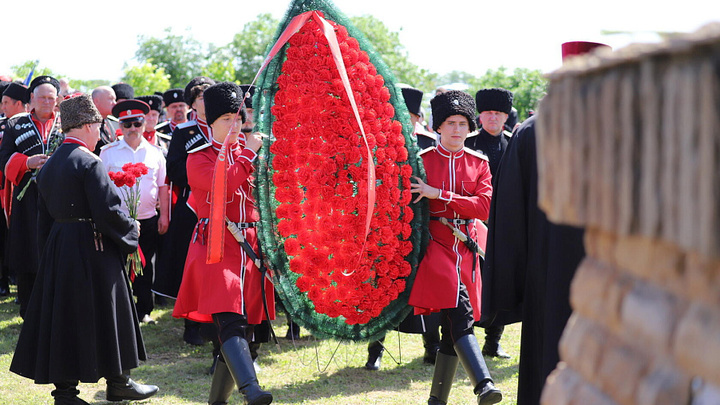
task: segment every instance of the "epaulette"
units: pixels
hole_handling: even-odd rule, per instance
[[[172,140],[172,136],[170,134],[166,134],[161,132],[156,131],[156,136],[163,139],[168,142]],[[176,128],[177,130],[177,127]]]
[[[205,149],[211,146],[211,143],[206,143],[187,151],[188,154],[197,152],[201,150]]]
[[[513,133],[509,131],[505,130],[503,130],[503,135],[509,139],[513,136]]]
[[[464,151],[469,154],[485,160],[489,162],[489,158],[484,154],[478,151],[465,147],[464,146]]]
[[[155,131],[161,133],[166,133],[173,132],[169,130],[170,122],[171,121],[166,121],[164,122],[159,124],[154,127]]]
[[[428,152],[436,149],[435,145],[430,147],[426,148],[422,150],[418,153],[418,156],[422,156],[424,154]]]
[[[432,139],[435,140],[437,139],[437,134],[431,133],[427,131],[416,131],[415,134],[417,135],[421,135]]]
[[[197,121],[195,120],[192,120],[179,124],[176,126],[176,130],[179,129],[186,128],[192,126],[197,125]]]
[[[109,149],[109,148],[117,146],[119,144],[120,140],[119,139],[107,144],[102,146],[101,149],[102,150]]]
[[[478,135],[480,131],[478,130],[474,130],[476,131],[473,131],[469,133],[468,132],[467,138],[471,138],[476,136]]]
[[[111,115],[108,115],[106,118],[111,121],[118,122],[119,124],[119,120],[115,117]]]

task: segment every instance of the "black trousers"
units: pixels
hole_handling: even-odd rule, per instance
[[[216,327],[220,344],[221,344],[231,338],[237,336],[247,340],[247,335],[248,325],[246,316],[237,313],[225,312],[221,313],[212,314],[213,323]]]
[[[136,275],[133,284],[133,292],[137,299],[136,306],[138,315],[141,319],[145,314],[149,315],[154,308],[152,289],[154,274],[155,258],[159,244],[158,221],[159,217],[157,215],[148,219],[140,220],[140,230],[139,245],[146,261],[142,275]]]
[[[473,309],[469,299],[467,289],[464,284],[460,283],[458,306],[454,308],[442,309],[440,313],[441,317],[440,326],[441,324],[441,339],[439,351],[447,355],[455,356],[454,343],[463,336],[473,333]]]

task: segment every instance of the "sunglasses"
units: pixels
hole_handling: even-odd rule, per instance
[[[134,126],[134,127],[139,128],[143,126],[144,126],[144,122],[140,121],[136,121],[132,122],[124,122],[121,124],[124,128],[128,129]]]

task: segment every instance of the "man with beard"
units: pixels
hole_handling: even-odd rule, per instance
[[[59,117],[54,111],[60,84],[55,78],[48,76],[39,76],[30,83],[29,90],[32,108],[31,112],[18,114],[8,120],[0,148],[0,167],[8,180],[15,186],[13,192],[8,245],[8,263],[10,270],[16,277],[20,307],[20,315],[24,317],[37,272],[39,254],[37,228],[37,184],[32,177],[46,162],[52,147],[62,141],[63,136],[59,127]],[[19,200],[18,195],[24,191],[24,195]]]
[[[144,346],[124,268],[125,256],[137,248],[139,227],[137,223],[120,210],[120,200],[99,158],[91,152],[99,138],[99,128],[103,119],[88,96],[81,95],[62,102],[60,108],[63,117],[62,128],[67,137],[38,176],[39,202],[38,222],[42,253],[37,279],[10,369],[17,374],[33,379],[38,384],[54,383],[56,388],[52,393],[55,405],[88,405],[76,395],[78,382],[96,383],[103,376],[107,381],[107,400],[114,401],[146,399],[159,391],[156,386],[138,384],[129,378],[129,370],[146,358]]]
[[[169,120],[160,124],[156,127],[156,131],[169,142],[173,132],[178,125],[187,122],[188,111],[189,107],[184,98],[184,89],[180,88],[174,88],[163,93],[163,99]]]

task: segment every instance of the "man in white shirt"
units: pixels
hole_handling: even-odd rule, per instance
[[[141,223],[140,247],[146,262],[142,274],[135,277],[133,287],[137,300],[136,304],[139,318],[146,323],[155,323],[150,314],[153,309],[152,282],[154,275],[154,261],[159,242],[159,236],[166,232],[169,224],[169,193],[166,181],[166,165],[162,150],[157,146],[150,144],[143,136],[145,114],[149,113],[149,106],[141,100],[121,100],[113,108],[112,113],[119,119],[122,138],[102,148],[100,155],[108,171],[121,171],[125,163],[144,163],[148,169],[148,173],[139,179],[140,199],[137,211],[137,220]],[[122,210],[128,211],[124,200]]]

